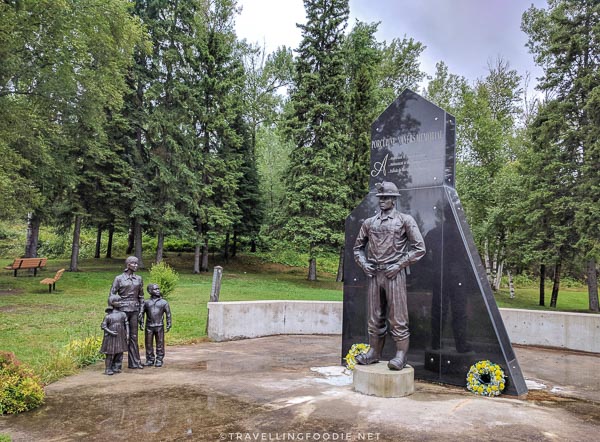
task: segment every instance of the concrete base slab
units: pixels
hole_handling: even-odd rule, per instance
[[[167,346],[164,367],[129,370],[114,376],[104,376],[104,361],[100,362],[78,373],[46,386],[45,404],[38,409],[16,415],[0,416],[0,434],[8,434],[14,442],[49,441],[74,442],[93,442],[139,440],[144,442],[181,441],[371,441],[386,442],[409,441],[445,442],[452,441],[589,441],[600,432],[600,356],[570,352],[530,348],[515,348],[526,377],[546,386],[545,391],[530,391],[527,401],[503,396],[492,398],[474,395],[462,388],[415,381],[415,394],[400,398],[385,398],[360,394],[354,391],[349,383],[330,382],[330,378],[344,377],[340,364],[341,336],[310,336],[290,335],[220,343],[206,342],[183,346]],[[313,367],[330,368],[316,371]]]
[[[409,364],[401,371],[390,370],[387,366],[387,361],[379,361],[381,362],[369,365],[357,365],[354,370],[353,379],[354,390],[360,393],[380,397],[392,398],[397,397],[404,397],[413,394],[415,390],[414,377],[414,370]]]

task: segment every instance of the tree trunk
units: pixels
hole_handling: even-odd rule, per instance
[[[200,271],[201,255],[201,247],[202,231],[202,227],[199,219],[195,219],[196,227],[196,241],[194,253],[193,274],[199,274],[201,270]]]
[[[126,250],[126,253],[128,256],[132,254],[134,250],[135,242],[135,219],[131,219],[130,227],[128,231],[128,246]]]
[[[108,234],[107,247],[106,254],[106,258],[112,258],[112,250],[113,242],[114,230],[114,226],[112,223],[109,227]]]
[[[24,258],[32,258],[37,257],[37,252],[39,237],[40,220],[33,212],[29,212],[27,218],[27,234]]]
[[[539,294],[539,305],[541,306],[545,306],[545,275],[546,271],[545,268],[545,264],[541,264],[540,267],[540,273]]]
[[[71,255],[70,270],[72,272],[78,272],[78,258],[80,246],[81,215],[76,215],[75,220],[73,234],[72,251]]]
[[[507,272],[509,284],[510,298],[510,299],[514,299],[515,297],[515,290],[511,272],[508,269]]]
[[[237,254],[237,250],[238,238],[237,233],[234,229],[233,235],[233,239],[231,249],[231,257],[234,258],[235,258]]]
[[[201,246],[198,242],[195,247],[194,256],[193,273],[195,274],[199,274],[200,272],[201,249]]]
[[[488,241],[486,238],[484,245],[484,262],[488,281],[492,286],[491,269],[491,264],[489,254]]]
[[[339,256],[338,269],[336,277],[336,282],[343,282],[344,266],[344,256],[345,248],[341,246]]]
[[[550,305],[551,308],[556,308],[557,304],[558,292],[559,294],[560,281],[561,261],[559,260],[555,266],[553,286]]]
[[[588,259],[587,268],[587,280],[589,300],[589,309],[594,312],[599,312],[598,282],[597,278],[596,263],[595,258]]]
[[[228,232],[227,231],[226,235],[224,247],[224,253],[223,257],[226,263],[228,262],[229,256],[229,249],[230,237],[230,233]]]
[[[144,266],[142,256],[143,251],[142,248],[142,227],[138,217],[136,216],[134,226],[134,248],[135,252],[134,254],[138,259],[138,268],[143,270]]]
[[[253,237],[251,240],[251,253],[255,253],[257,248],[256,245],[256,239]]]
[[[156,263],[158,264],[163,261],[164,241],[164,233],[165,232],[161,231],[158,234],[157,240],[156,259]]]
[[[96,259],[100,258],[101,247],[102,231],[102,227],[99,225],[97,228],[97,234],[96,241],[94,258]]]
[[[208,247],[208,238],[204,238],[204,243],[202,249],[201,264],[201,268],[200,270],[204,272],[208,272],[209,271],[208,266],[208,261],[209,255],[208,257],[209,252]]]
[[[504,261],[502,260],[503,261],[499,261],[498,268],[495,278],[494,285],[493,287],[495,291],[499,291],[501,284],[501,277],[502,279]]]
[[[308,281],[317,281],[316,259],[317,258],[310,258],[309,261],[308,277]]]

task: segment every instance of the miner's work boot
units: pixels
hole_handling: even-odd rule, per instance
[[[384,344],[385,340],[385,337],[379,337],[369,336],[369,341],[370,349],[365,353],[360,354],[356,356],[356,360],[358,364],[363,365],[367,365],[379,362]]]
[[[404,340],[396,342],[396,347],[397,351],[395,357],[388,362],[388,368],[391,370],[402,370],[405,366],[407,362],[407,355],[409,347],[409,338]]]

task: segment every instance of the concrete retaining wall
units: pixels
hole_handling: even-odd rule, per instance
[[[594,314],[575,313],[509,309],[499,309],[512,344],[535,345],[562,348],[596,353],[600,353],[600,315]]]
[[[250,302],[208,302],[209,316],[208,337],[215,341],[223,341],[281,334],[342,334],[342,302],[284,301],[254,301]]]
[[[343,302],[309,301],[253,301],[251,302],[208,302],[209,320],[208,335],[211,340],[223,341],[281,334],[341,334]],[[600,353],[600,315],[511,309],[499,309],[512,344],[535,345],[570,349],[589,352]]]

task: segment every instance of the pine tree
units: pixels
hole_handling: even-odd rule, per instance
[[[66,1],[58,3],[49,1],[4,2],[0,6],[0,33],[3,37],[0,55],[0,150],[13,170],[18,167],[18,176],[10,176],[26,190],[15,199],[28,214],[27,256],[35,256],[40,223],[53,219],[55,208],[65,215],[61,221],[68,224],[76,213],[75,225],[81,225],[81,217],[97,214],[93,200],[114,192],[111,171],[112,166],[118,169],[118,153],[106,140],[107,114],[121,107],[126,69],[131,62],[132,47],[141,37],[141,27],[130,17],[127,2],[122,0],[84,2]],[[77,268],[77,254],[73,253],[71,268]],[[16,212],[8,203],[9,214]]]
[[[347,102],[345,90],[346,79],[344,65],[343,41],[349,13],[348,0],[304,0],[307,22],[299,26],[302,32],[302,40],[298,49],[298,57],[294,82],[290,96],[289,111],[286,120],[288,134],[294,146],[290,156],[290,166],[287,174],[284,229],[286,239],[309,254],[308,280],[316,280],[316,257],[322,247],[342,245],[343,237],[343,222],[347,214],[347,199],[350,191],[343,168],[348,144],[348,126],[345,118]]]
[[[382,53],[375,37],[377,29],[377,24],[367,24],[358,21],[346,39],[344,49],[347,62],[348,88],[349,101],[348,112],[349,139],[347,153],[347,181],[352,189],[349,199],[348,213],[365,197],[369,190],[371,126],[379,114],[379,84]]]
[[[285,193],[285,180],[286,172],[289,166],[289,157],[292,146],[291,142],[287,141],[280,126],[267,127],[262,125],[257,132],[257,165],[260,178],[260,187],[265,214],[261,231],[272,238],[279,228],[279,222],[283,210],[282,205]]]
[[[76,272],[78,264],[79,231],[86,218],[104,211],[110,211],[110,197],[123,192],[123,182],[120,178],[126,170],[126,165],[121,159],[121,148],[109,142],[107,135],[109,113],[118,111],[123,104],[123,94],[126,89],[125,76],[133,60],[133,47],[141,39],[140,25],[130,17],[127,3],[115,0],[109,2],[97,0],[84,3],[73,2],[73,9],[75,28],[71,34],[79,37],[79,45],[74,45],[71,53],[76,69],[75,85],[61,115],[63,129],[66,133],[64,152],[66,156],[64,166],[72,180],[65,193],[67,198],[62,207],[75,216],[70,270]]]
[[[529,128],[529,144],[527,154],[523,156],[520,169],[525,183],[526,193],[518,210],[521,214],[522,223],[520,247],[524,248],[532,260],[554,266],[554,282],[550,306],[556,307],[560,281],[561,270],[563,263],[574,256],[577,234],[574,224],[577,202],[573,197],[572,190],[576,183],[577,167],[573,161],[569,152],[562,147],[561,135],[566,129],[567,123],[564,119],[565,104],[554,99],[543,106]]]
[[[149,196],[147,200],[151,211],[146,218],[147,228],[153,230],[157,237],[156,262],[162,261],[164,241],[167,234],[175,234],[184,235],[191,230],[189,184],[193,177],[190,151],[194,148],[195,136],[187,101],[192,94],[192,81],[191,70],[184,54],[189,53],[192,45],[192,38],[196,31],[195,15],[202,5],[197,2],[174,2],[164,1],[151,3],[145,11],[145,23],[148,28],[152,43],[152,53],[145,64],[151,80],[147,82],[144,97],[145,106],[144,147],[148,160],[144,163],[145,187]]]
[[[241,170],[243,174],[239,185],[238,202],[242,218],[235,224],[232,255],[236,252],[237,239],[242,235],[249,237],[251,247],[251,251],[255,251],[259,232],[263,223],[266,207],[270,205],[261,186],[259,172],[260,132],[262,128],[270,128],[274,126],[280,116],[284,98],[280,93],[280,89],[289,86],[292,77],[293,67],[293,58],[291,50],[285,47],[278,48],[274,53],[266,55],[264,49],[257,46],[245,45],[243,47],[245,75],[244,96],[244,110],[245,118],[239,118],[236,124],[243,136],[243,140],[240,152],[243,161]],[[269,174],[265,179],[272,179],[273,175]],[[273,208],[269,207],[271,213]]]
[[[600,198],[597,164],[597,123],[591,116],[596,105],[594,101],[600,84],[600,3],[595,0],[549,0],[547,9],[530,8],[523,15],[522,28],[529,36],[528,46],[536,61],[545,70],[537,88],[549,94],[557,101],[549,104],[547,112],[563,122],[553,136],[552,151],[547,151],[549,163],[555,160],[563,167],[556,172],[569,174],[564,185],[547,191],[556,191],[553,200],[562,202],[561,207],[569,209],[571,221],[569,236],[575,234],[578,246],[588,261],[588,284],[596,281],[596,267],[595,262],[598,258],[600,237],[597,227],[598,213],[597,202]],[[590,306],[597,307],[598,289],[589,287]],[[532,143],[537,144],[537,140],[533,138]],[[562,256],[556,256],[559,263]],[[556,297],[553,292],[553,304]]]
[[[243,110],[243,84],[245,79],[241,52],[234,30],[234,17],[239,12],[235,0],[202,1],[196,17],[196,31],[193,36],[192,48],[187,56],[187,60],[194,74],[190,80],[192,92],[187,104],[193,116],[192,126],[196,140],[193,152],[197,184],[190,195],[196,204],[191,213],[196,233],[196,246],[193,272],[208,271],[208,256],[209,234],[227,234],[241,217],[238,201],[238,191],[242,174],[240,170],[243,161],[240,151],[243,140],[242,127],[235,124]]]

